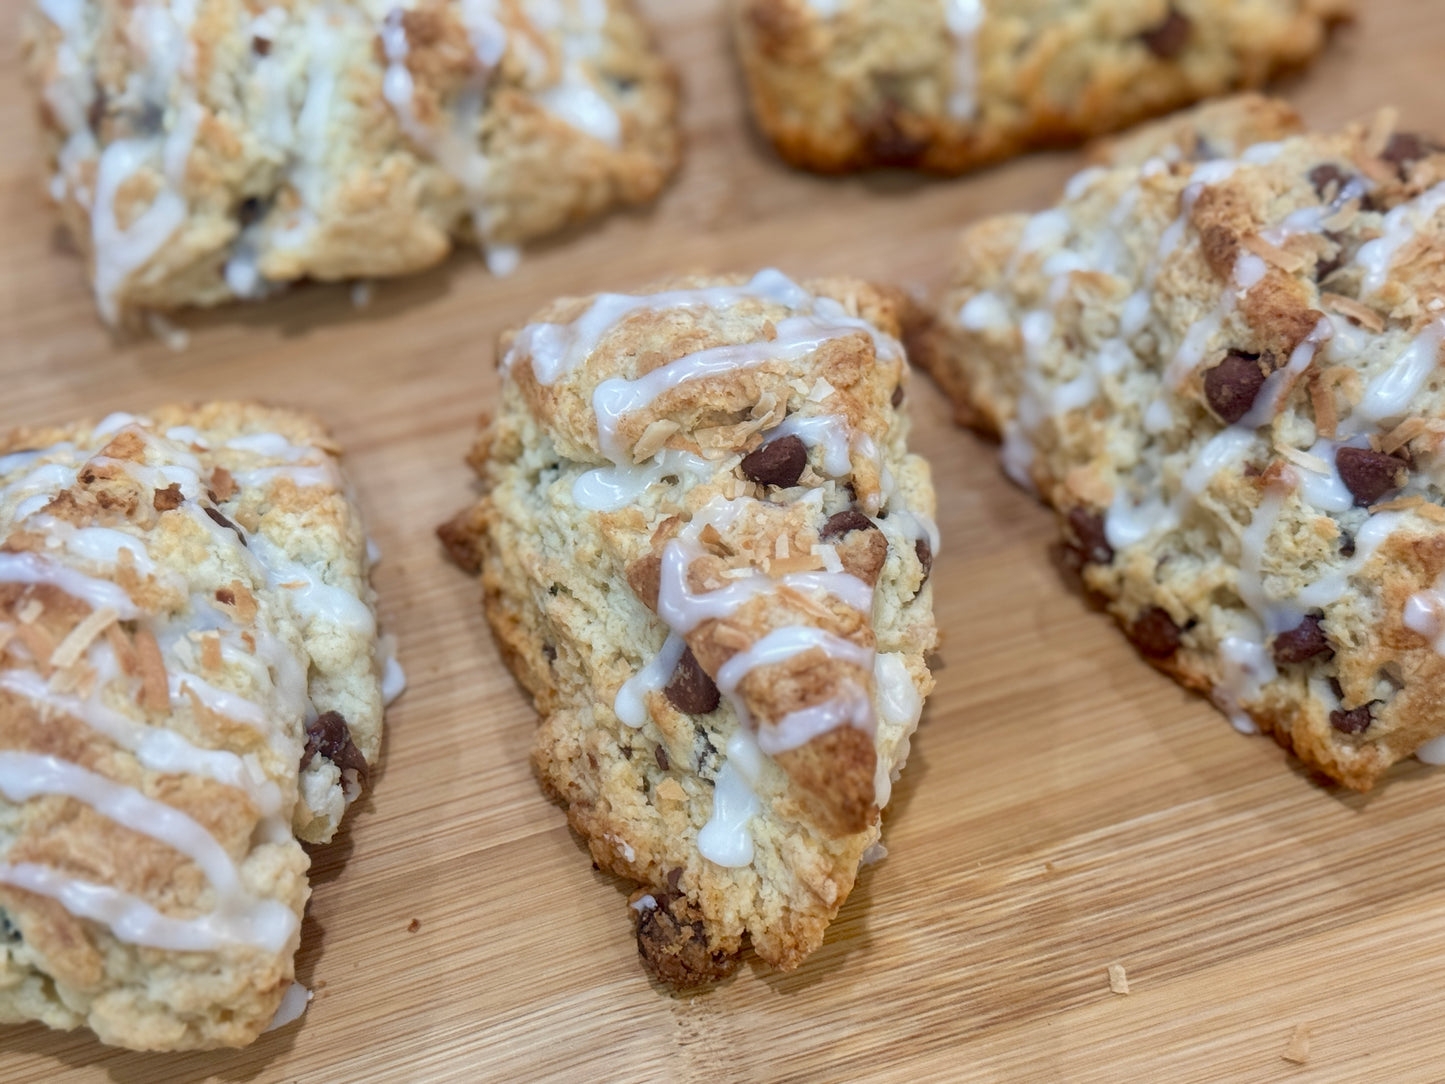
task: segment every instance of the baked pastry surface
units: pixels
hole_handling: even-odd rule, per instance
[[[937,542],[928,465],[906,450],[906,361],[898,340],[897,299],[854,280],[795,283],[773,270],[752,277],[681,278],[636,294],[559,300],[504,342],[502,401],[471,455],[482,485],[482,499],[440,530],[456,559],[481,571],[486,612],[501,652],[541,715],[533,757],[545,791],[563,804],[598,864],[641,885],[633,900],[641,954],[657,977],[681,987],[725,975],[748,942],[773,967],[793,968],[819,944],[880,832],[879,821],[932,681],[924,658],[936,642],[929,574]]]
[[[1278,72],[1304,65],[1322,50],[1330,25],[1353,14],[1353,0],[1006,0],[732,0],[735,32],[757,122],[785,159],[798,166],[828,172],[892,165],[955,174],[1035,147],[1079,141],[1232,89],[1256,88]]]
[[[1311,766],[1356,789],[1368,789],[1392,763],[1414,754],[1432,762],[1445,758],[1445,583],[1445,511],[1441,483],[1445,392],[1439,367],[1445,324],[1445,147],[1396,128],[1391,112],[1333,134],[1292,134],[1288,109],[1249,98],[1161,124],[1116,146],[1121,164],[1080,173],[1054,210],[987,220],[966,230],[934,328],[922,335],[922,359],[953,399],[961,421],[1002,437],[1006,472],[1056,508],[1064,539],[1084,577],[1147,659],[1213,699],[1243,731],[1267,730]],[[1275,136],[1247,147],[1227,145],[1230,133]]]
[[[39,0],[26,17],[26,54],[53,170],[51,194],[90,262],[98,306],[111,323],[131,310],[159,310],[259,297],[299,279],[335,280],[392,276],[434,266],[458,243],[479,243],[499,274],[515,266],[519,244],[615,206],[651,200],[678,160],[673,79],[628,0],[300,0],[275,5],[246,0]]]
[[[243,403],[160,408],[143,418],[117,413],[94,425],[14,432],[0,439],[0,1019],[90,1028],[105,1042],[148,1051],[244,1045],[270,1024],[291,984],[310,861],[299,841],[328,841],[380,756],[384,686],[396,693],[400,673],[378,646],[364,530],[338,469],[337,449],[317,422],[302,415]]]

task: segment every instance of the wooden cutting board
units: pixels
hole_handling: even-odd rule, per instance
[[[1241,738],[1209,705],[1158,676],[1063,581],[1048,557],[1052,518],[998,475],[992,449],[951,425],[944,402],[922,379],[912,394],[916,444],[934,463],[945,543],[934,570],[944,666],[886,822],[887,860],[866,870],[823,947],[799,972],[778,977],[753,962],[710,993],[677,998],[648,983],[638,964],[621,882],[592,870],[586,851],[537,788],[527,764],[533,716],[494,653],[471,581],[445,562],[431,530],[468,498],[464,451],[495,390],[494,337],[554,295],[626,287],[678,268],[850,272],[931,288],[939,282],[957,227],[976,216],[1049,204],[1079,161],[1068,154],[1035,156],[955,183],[888,175],[829,182],[786,171],[748,127],[717,1],[646,0],[666,51],[683,73],[688,154],[681,176],[654,209],[612,219],[531,251],[514,278],[493,280],[469,253],[424,276],[381,284],[360,312],[345,287],[306,288],[273,303],[189,317],[190,349],[110,338],[95,319],[80,263],[53,227],[18,67],[13,2],[0,24],[0,303],[0,425],[57,421],[176,399],[255,397],[314,409],[335,427],[385,559],[376,576],[385,624],[397,633],[412,687],[392,711],[382,774],[335,844],[317,852],[298,975],[317,994],[304,1020],[235,1053],[136,1055],[35,1026],[0,1028],[0,1081],[307,1081],[1340,1080],[1445,1080],[1439,991],[1445,984],[1445,773],[1410,763],[1368,798],[1320,786],[1268,740]],[[1407,125],[1445,130],[1445,8],[1439,0],[1375,0],[1312,72],[1282,88],[1316,124],[1332,124],[1394,102]],[[1281,1058],[1299,1027],[1311,1029],[1307,1067]],[[1130,994],[1110,993],[1108,965],[1126,968]]]

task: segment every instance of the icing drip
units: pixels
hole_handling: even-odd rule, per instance
[[[943,0],[945,26],[952,40],[953,58],[953,83],[948,96],[948,114],[959,121],[972,119],[977,113],[978,95],[977,35],[985,17],[983,0]]]
[[[647,720],[646,696],[650,693],[664,687],[671,677],[686,648],[686,642],[675,632],[670,634],[658,654],[639,671],[625,682],[617,694],[613,705],[615,714],[629,727],[640,728]]]
[[[725,759],[715,781],[713,810],[708,821],[699,832],[697,842],[699,852],[704,858],[726,868],[746,867],[753,862],[754,844],[748,823],[761,808],[754,789],[762,768],[761,753],[755,742],[745,730],[739,729],[728,742]]]

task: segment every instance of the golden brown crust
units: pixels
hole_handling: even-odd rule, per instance
[[[1351,0],[1275,0],[1246,6],[1205,0],[1127,4],[1114,0],[1055,6],[991,1],[975,13],[969,4],[953,8],[936,0],[853,0],[835,5],[814,4],[809,0],[733,0],[734,29],[758,124],[787,162],[829,174],[879,166],[900,166],[953,175],[1036,147],[1074,143],[1233,89],[1257,88],[1276,74],[1306,64],[1323,48],[1329,26],[1354,14]]]

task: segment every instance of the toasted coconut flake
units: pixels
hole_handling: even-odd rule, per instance
[[[1399,123],[1399,109],[1393,106],[1386,106],[1379,108],[1370,121],[1363,138],[1362,149],[1372,157],[1380,157],[1387,146]]]
[[[149,628],[137,628],[134,638],[142,685],[141,704],[151,711],[166,711],[170,705],[168,680],[163,658],[156,637]]]
[[[812,402],[822,402],[834,394],[836,390],[832,384],[823,377],[819,377],[808,392],[807,397]]]
[[[230,472],[223,467],[216,467],[212,473],[209,488],[220,502],[227,501],[238,492],[239,488]]]
[[[1387,511],[1402,511],[1420,507],[1426,503],[1423,497],[1416,495],[1409,495],[1371,506],[1369,510],[1372,515],[1378,512]]]
[[[1112,993],[1119,995],[1127,995],[1131,992],[1125,969],[1122,964],[1110,964],[1107,969],[1109,987]]]
[[[1279,445],[1274,449],[1280,456],[1306,469],[1317,473],[1328,474],[1330,469],[1327,463],[1322,459],[1307,452],[1285,445]]]
[[[743,630],[737,626],[726,622],[720,622],[714,626],[712,635],[716,643],[723,647],[738,650],[745,650],[752,645],[752,638]]]
[[[118,620],[118,612],[112,608],[107,607],[91,612],[68,633],[52,654],[51,661],[54,666],[60,669],[68,668],[78,661],[94,640],[105,632],[107,628]]]
[[[802,572],[822,570],[824,566],[822,561],[815,553],[804,553],[794,554],[785,558],[775,558],[772,564],[774,573],[781,575]]]
[[[10,642],[14,639],[18,630],[14,625],[7,624],[0,624],[0,655],[3,655]]]
[[[773,552],[774,557],[780,559],[787,559],[791,554],[789,536],[785,533],[781,533],[776,538],[774,543]]]
[[[1354,370],[1346,366],[1334,366],[1320,373],[1319,379],[1328,385],[1339,388],[1349,404],[1353,405],[1357,404],[1363,396],[1363,386],[1359,376]]]
[[[634,463],[642,463],[652,458],[665,447],[667,440],[681,430],[680,424],[670,419],[657,419],[647,426],[634,446],[632,454]]]
[[[1334,396],[1334,384],[1326,382],[1312,373],[1309,379],[1309,392],[1316,421],[1316,427],[1320,436],[1333,440],[1337,434],[1339,421]]]
[[[1404,420],[1381,439],[1381,450],[1387,454],[1392,454],[1407,444],[1416,437],[1430,430],[1430,423],[1425,419],[1417,417]]]
[[[1301,1024],[1295,1027],[1285,1050],[1281,1055],[1282,1059],[1295,1064],[1304,1065],[1309,1061],[1311,1029],[1309,1025]]]
[[[107,641],[116,657],[122,673],[133,678],[138,672],[138,661],[133,643],[120,624],[113,624],[104,629]]]
[[[220,638],[218,633],[212,632],[203,636],[201,642],[201,663],[204,668],[210,671],[217,671],[223,668],[223,661]]]
[[[1437,523],[1445,523],[1445,509],[1436,504],[1427,502],[1418,507],[1417,513],[1423,517]]]
[[[31,597],[17,613],[18,620],[24,625],[31,625],[37,621],[44,611],[44,605],[38,599]]]
[[[713,524],[710,523],[705,525],[698,535],[699,541],[704,545],[710,547],[721,547],[723,543],[723,539],[721,535]]]
[[[48,676],[50,669],[50,661],[55,645],[53,638],[44,627],[38,624],[21,624],[17,630],[17,638],[22,642],[41,668],[43,673]]]
[[[1334,293],[1326,292],[1321,294],[1321,303],[1345,316],[1364,328],[1375,333],[1383,332],[1385,325],[1384,318],[1375,310],[1352,298]]]
[[[1267,262],[1291,274],[1296,273],[1304,268],[1306,263],[1303,257],[1289,252],[1268,242],[1257,234],[1246,236],[1243,242],[1244,247]]]

